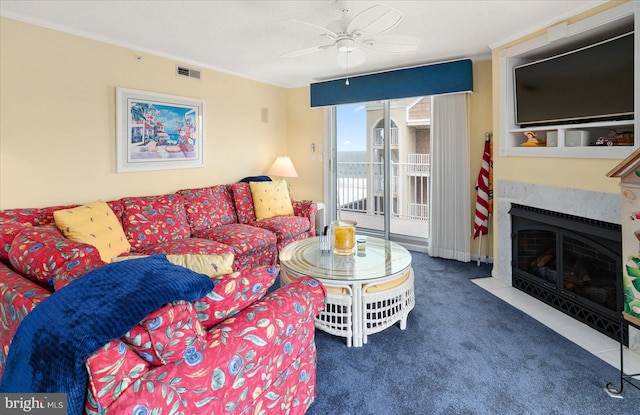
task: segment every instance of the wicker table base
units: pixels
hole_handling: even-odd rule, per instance
[[[346,338],[347,346],[360,347],[367,343],[367,336],[382,331],[399,321],[401,330],[405,329],[408,315],[415,305],[414,278],[410,254],[403,248],[391,242],[369,238],[367,253],[369,259],[353,256],[349,258],[341,257],[328,253],[321,253],[318,247],[317,237],[307,240],[295,242],[284,249],[281,254],[281,284],[285,285],[304,275],[311,275],[323,283],[327,290],[326,309],[316,317],[316,327],[328,333]],[[378,265],[376,255],[384,262],[389,261],[394,264]],[[391,252],[396,253],[396,262],[392,260]]]

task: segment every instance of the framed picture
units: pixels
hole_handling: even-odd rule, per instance
[[[204,167],[204,101],[195,99],[117,87],[116,92],[117,144],[117,172],[125,172]]]

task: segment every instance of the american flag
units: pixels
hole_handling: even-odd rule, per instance
[[[490,176],[491,154],[491,145],[490,136],[487,136],[485,140],[485,144],[482,162],[477,182],[477,193],[474,226],[474,239],[481,235],[485,235],[488,233],[487,220],[492,207],[491,204]]]

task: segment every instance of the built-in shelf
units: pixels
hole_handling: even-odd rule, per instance
[[[610,120],[558,125],[539,125],[527,127],[519,127],[515,122],[515,99],[513,67],[562,52],[582,47],[599,39],[605,39],[613,33],[634,31],[636,50],[640,44],[640,30],[633,29],[640,26],[640,6],[638,2],[630,2],[607,10],[591,17],[569,24],[565,22],[549,28],[546,34],[506,49],[500,52],[500,140],[499,155],[505,156],[584,158],[600,158],[623,159],[640,147],[640,139],[637,135],[640,109],[640,66],[636,55],[634,73],[636,91],[634,105],[635,119],[619,120]],[[601,137],[608,138],[617,133],[631,133],[635,138],[631,145],[597,145],[597,140]],[[537,146],[523,145],[527,140],[525,133],[532,131],[542,144]]]
[[[635,120],[624,120],[622,121],[610,121],[548,126],[539,126],[523,128],[513,128],[508,130],[504,138],[507,142],[505,155],[522,156],[570,157],[601,158],[625,158],[636,149],[636,145],[597,145],[599,138],[611,138],[612,133],[634,133]],[[543,144],[534,147],[522,146],[527,140],[525,133],[532,131]]]

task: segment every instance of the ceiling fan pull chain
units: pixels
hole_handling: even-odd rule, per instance
[[[345,85],[349,86],[349,53],[351,52],[347,52],[346,57],[346,65],[347,75],[345,83]]]

